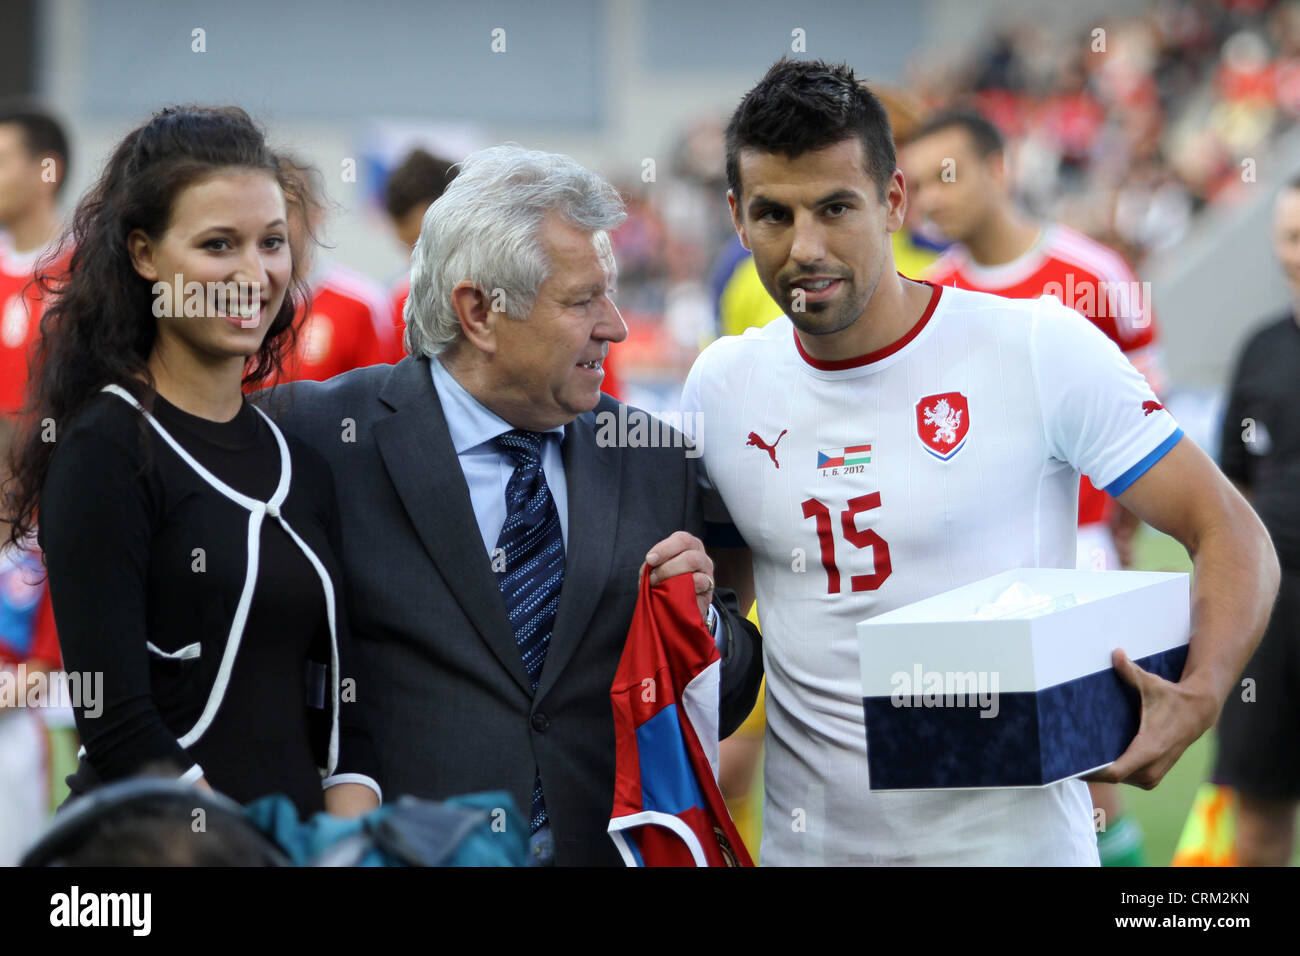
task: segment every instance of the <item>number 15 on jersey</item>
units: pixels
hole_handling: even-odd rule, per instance
[[[850,577],[850,591],[873,591],[881,587],[892,571],[888,544],[874,530],[857,528],[857,515],[881,507],[881,498],[878,491],[847,500],[847,507],[840,513],[840,524],[845,542],[857,549],[873,548],[874,571],[870,574],[855,574]],[[814,519],[820,546],[821,562],[827,574],[827,594],[841,593],[841,575],[837,565],[834,526],[830,506],[815,498],[810,498],[802,502],[803,517]]]

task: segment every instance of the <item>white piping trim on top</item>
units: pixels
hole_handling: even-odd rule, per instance
[[[287,495],[291,478],[291,462],[283,435],[273,421],[259,408],[253,406],[268,424],[277,442],[281,465],[280,479],[271,499],[266,502],[244,495],[224,483],[195,460],[129,392],[119,386],[110,384],[102,388],[134,406],[182,459],[215,490],[249,511],[246,576],[215,682],[203,711],[196,723],[178,742],[183,747],[191,746],[209,728],[224,697],[247,620],[259,567],[261,527],[266,515],[276,519],[308,558],[321,579],[325,593],[331,641],[331,660],[333,699],[331,705],[332,717],[326,776],[333,774],[337,764],[339,728],[338,700],[339,674],[334,589],[321,561],[291,527],[279,510]]]
[[[190,660],[199,658],[201,654],[201,643],[196,642],[185,646],[173,652],[164,651],[151,642],[146,640],[146,647],[150,652],[159,657],[170,660]]]
[[[678,836],[686,845],[697,867],[704,867],[708,865],[704,850],[697,836],[687,823],[675,815],[658,811],[643,811],[611,819],[607,831],[617,848],[625,864],[630,867],[637,867],[636,858],[629,845],[627,835],[621,831],[646,826],[657,826],[666,828]]]

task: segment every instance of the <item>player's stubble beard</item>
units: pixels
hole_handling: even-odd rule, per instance
[[[854,275],[843,276],[841,293],[836,299],[825,302],[804,303],[803,311],[796,311],[793,307],[793,286],[788,282],[782,282],[782,300],[784,310],[796,328],[805,334],[818,336],[835,334],[849,328],[862,316],[873,297],[883,272],[883,262],[877,264],[862,295],[855,295],[859,288]]]

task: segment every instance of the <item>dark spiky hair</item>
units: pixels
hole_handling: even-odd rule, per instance
[[[744,96],[731,118],[726,131],[726,172],[728,185],[738,200],[741,195],[739,152],[745,148],[780,153],[794,159],[806,152],[821,149],[855,137],[862,142],[867,174],[876,184],[879,198],[883,201],[897,161],[888,115],[878,98],[856,79],[848,65],[783,58],[771,67],[761,81]]]

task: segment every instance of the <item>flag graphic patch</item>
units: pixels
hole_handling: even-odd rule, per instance
[[[872,446],[869,442],[840,448],[817,451],[817,469],[823,469],[858,464],[869,464],[872,460]]]

